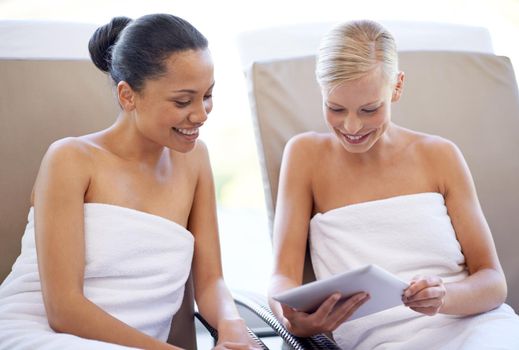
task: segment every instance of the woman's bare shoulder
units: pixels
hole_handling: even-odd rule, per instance
[[[201,140],[197,140],[196,144],[194,148],[191,152],[186,153],[186,155],[196,157],[194,158],[200,157],[204,158],[208,156],[209,154],[208,148],[205,142]]]
[[[435,158],[458,152],[458,149],[454,142],[441,136],[422,132],[415,131],[403,128],[401,128],[401,132],[407,140],[406,144],[422,156],[431,157]]]
[[[45,155],[44,160],[46,159],[61,162],[84,164],[83,162],[91,159],[94,147],[94,145],[86,139],[82,137],[67,137],[55,141],[50,145]]]
[[[93,155],[94,147],[88,142],[80,137],[67,137],[53,142],[49,147],[43,158],[38,175],[38,179],[41,176],[46,177],[46,175],[54,178],[67,179],[76,179],[79,181],[88,181],[92,175],[94,159]]]
[[[43,189],[48,188],[50,183],[61,183],[63,188],[66,184],[73,182],[80,184],[81,188],[86,188],[90,180],[92,172],[92,146],[78,137],[67,137],[53,142],[47,150],[42,160],[31,196],[31,203],[34,203],[34,196],[37,188]]]
[[[333,141],[333,136],[329,133],[320,133],[311,131],[298,134],[289,139],[284,149],[288,149],[292,151],[304,153],[308,156],[318,154],[326,148],[332,147]]]
[[[181,169],[192,176],[197,176],[202,173],[210,172],[211,165],[210,160],[210,154],[207,145],[201,140],[197,140],[195,147],[191,151],[184,153],[169,149],[171,159],[174,164],[181,165],[178,169]]]
[[[210,156],[208,148],[205,142],[201,140],[197,140],[195,147],[191,151],[184,153],[178,152],[170,149],[171,154],[175,159],[180,160],[191,166],[199,166],[209,164],[210,160]]]
[[[412,131],[407,132],[410,142],[408,143],[410,152],[412,158],[416,164],[423,164],[426,169],[428,174],[438,183],[440,188],[444,188],[447,179],[453,175],[459,173],[459,169],[463,168],[465,163],[464,157],[456,144],[452,141],[442,136]]]

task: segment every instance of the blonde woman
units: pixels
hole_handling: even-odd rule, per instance
[[[336,341],[343,349],[459,349],[519,349],[519,319],[508,305],[503,304],[507,293],[506,283],[489,228],[479,204],[471,174],[459,149],[449,140],[403,128],[391,122],[391,105],[399,100],[404,88],[405,76],[399,69],[395,42],[391,34],[377,22],[355,20],[336,27],[323,38],[318,55],[316,74],[322,91],[324,116],[330,133],[305,133],[290,140],[285,149],[282,163],[274,227],[274,270],[271,281],[270,296],[301,285],[306,243],[309,239],[312,261],[317,280],[373,262],[411,283],[402,296],[405,307],[391,309],[343,324],[357,308],[369,301],[369,294],[359,293],[342,302],[339,295],[333,293],[314,313],[308,314],[270,300],[271,308],[288,330],[299,337],[332,331]]]

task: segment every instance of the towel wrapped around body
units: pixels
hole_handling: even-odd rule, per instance
[[[194,246],[194,238],[188,230],[177,223],[155,215],[119,206],[87,202],[84,206],[85,236],[85,255],[84,296],[113,316],[131,326],[153,337],[166,341],[170,330],[172,318],[182,303],[184,287],[190,272]],[[33,207],[31,208],[25,232],[22,238],[22,250],[10,273],[0,287],[0,349],[18,350],[47,349],[129,349],[126,347],[82,338],[68,334],[55,333],[49,326],[44,307],[38,270],[35,244]]]
[[[443,196],[438,193],[418,193],[350,205],[314,215],[310,223],[309,237],[312,262],[317,280],[365,265],[373,263],[408,281],[417,275],[438,275],[446,283],[462,280],[468,276],[464,256],[447,212]],[[450,349],[519,349],[519,318],[508,305],[504,304],[497,308],[485,313],[472,316],[455,316],[440,314],[431,317],[411,310],[404,305],[344,323],[333,334],[341,349]]]

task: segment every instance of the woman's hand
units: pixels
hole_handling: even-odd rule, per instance
[[[238,318],[238,319],[220,321],[218,327],[218,342],[214,350],[246,350],[261,349],[259,345],[250,337],[245,323],[243,319]]]
[[[283,311],[284,321],[284,325],[287,330],[294,335],[301,337],[306,337],[325,332],[330,332],[335,330],[344,322],[363,304],[370,298],[366,292],[358,293],[343,301],[338,302],[342,296],[338,293],[332,294],[329,298],[325,300],[315,312],[310,314],[298,311],[286,305],[281,304]]]
[[[409,287],[404,292],[402,300],[406,306],[417,312],[431,316],[437,314],[440,310],[444,303],[444,299],[446,294],[446,289],[441,278],[434,276],[416,276],[411,282]]]

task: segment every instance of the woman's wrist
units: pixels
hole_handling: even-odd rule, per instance
[[[242,318],[238,316],[236,317],[230,318],[226,318],[219,320],[217,327],[218,332],[219,332],[238,327],[243,328],[241,327],[246,327],[246,324],[243,318]]]
[[[229,318],[220,320],[217,327],[218,333],[218,343],[222,343],[228,341],[247,344],[251,341],[250,337],[248,333],[246,324],[244,320],[239,317],[234,318]]]

